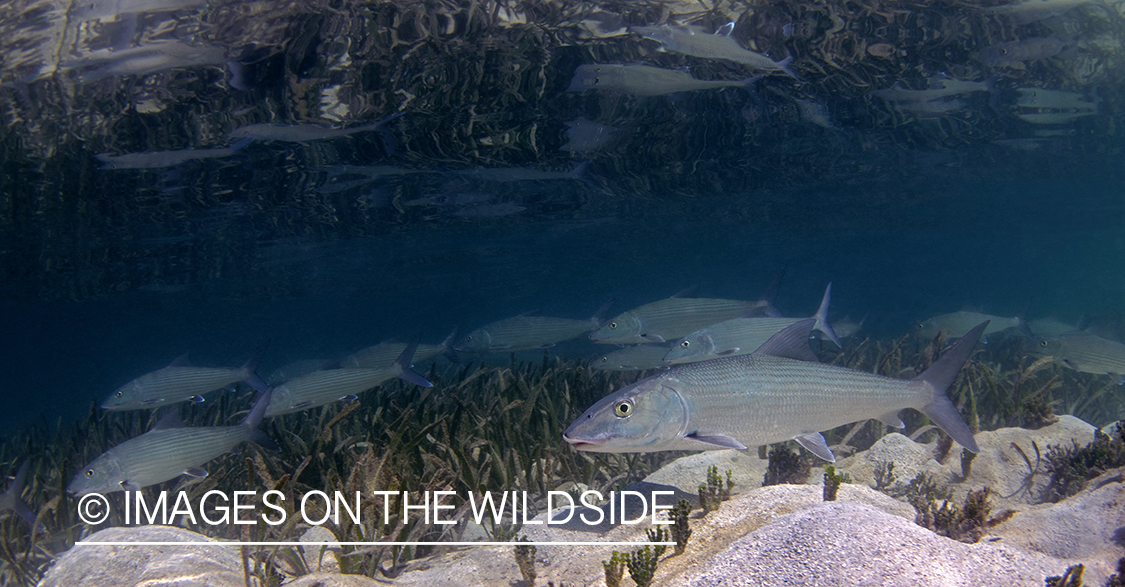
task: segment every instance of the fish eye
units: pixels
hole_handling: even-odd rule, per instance
[[[96,472],[92,469],[88,469],[85,473],[85,474],[87,478],[92,478]]]
[[[471,335],[470,336],[466,336],[465,340],[468,341],[470,341],[474,338]]]
[[[1041,340],[1040,342],[1040,346],[1044,347],[1048,346],[1048,342],[1045,340]]]
[[[614,410],[615,415],[620,418],[630,417],[633,412],[633,400],[622,400],[615,405]]]
[[[602,362],[607,362],[608,360],[608,356],[604,356],[600,358]]]
[[[617,323],[616,322],[612,322],[608,325],[610,329],[616,329],[617,325]]]
[[[116,398],[121,398],[122,396],[122,392],[120,391],[118,391],[115,395]]]
[[[917,326],[918,329],[922,329],[924,328],[924,324],[922,323],[918,323]]]
[[[690,342],[686,340],[679,345],[684,348],[688,348],[690,346]]]

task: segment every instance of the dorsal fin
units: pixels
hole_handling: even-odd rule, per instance
[[[729,36],[733,32],[736,22],[732,21],[720,27],[716,30],[715,34],[719,36]]]
[[[442,355],[455,364],[460,364],[460,359],[453,347],[453,345],[457,338],[458,328],[455,326],[448,336],[444,339],[440,345],[443,348]]]
[[[758,355],[767,355],[814,362],[819,361],[809,346],[808,340],[816,320],[812,318],[808,318],[795,323],[774,335],[757,349],[753,354]]]
[[[539,309],[534,309],[517,315],[516,317],[539,316],[541,315]]]
[[[787,265],[783,265],[758,300],[766,303],[766,315],[780,317],[781,313],[776,311],[773,304],[781,285],[787,270]]]
[[[188,367],[192,366],[189,359],[189,353],[184,353],[172,361],[169,365],[171,367]]]
[[[616,299],[611,298],[603,304],[589,320],[594,324],[593,330],[601,328],[606,321],[609,315],[608,313],[614,304]]]
[[[698,286],[696,285],[685,289],[671,296],[671,298],[693,298],[697,297]]]

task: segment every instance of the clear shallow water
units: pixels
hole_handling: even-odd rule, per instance
[[[832,321],[866,319],[843,353],[815,343],[823,359],[910,377],[929,341],[903,336],[929,317],[962,309],[1086,323],[1107,339],[1125,338],[1125,158],[1121,141],[1125,3],[1067,0],[859,3],[785,1],[764,6],[660,2],[334,2],[23,0],[0,7],[0,382],[3,473],[31,462],[26,500],[47,527],[33,538],[13,515],[0,528],[6,551],[35,554],[0,568],[0,583],[20,569],[29,585],[92,527],[80,522],[64,489],[97,456],[148,429],[148,412],[108,413],[95,408],[112,390],[187,353],[197,366],[238,367],[265,341],[270,342],[258,371],[264,378],[293,362],[336,359],[391,338],[429,343],[525,312],[584,320],[613,298],[612,315],[693,287],[704,297],[755,300],[785,267],[776,305],[786,316],[809,316],[832,281]],[[616,349],[580,338],[543,350],[461,356],[472,368],[447,369],[444,357],[415,367],[436,382],[432,390],[394,382],[350,402],[269,420],[261,426],[284,450],[254,453],[257,471],[240,458],[215,459],[203,484],[174,479],[144,489],[236,490],[289,478],[293,492],[330,490],[359,479],[367,488],[527,490],[542,508],[544,491],[579,481],[605,491],[645,476],[673,454],[591,456],[566,444],[561,431],[607,390],[633,382],[640,373],[588,375],[574,363]],[[1107,377],[1034,362],[1012,335],[984,343],[950,393],[961,414],[985,428],[1034,424],[1048,406],[1102,426],[1123,416],[1120,388]],[[777,72],[739,88],[756,68],[686,53],[638,34],[644,26],[696,26],[706,36],[733,20],[733,46],[786,62],[799,79]],[[192,426],[229,422],[251,403],[251,393],[212,393],[202,405],[179,406]],[[603,80],[618,90],[566,91],[598,64],[623,65],[631,77]],[[403,535],[368,521],[362,528],[334,528],[338,536],[440,538],[419,523]],[[886,432],[867,425],[850,442],[861,451]],[[660,87],[704,80],[725,86],[696,92]],[[382,553],[361,559],[367,574],[387,573]],[[239,527],[195,527],[217,537],[237,539]],[[928,422],[906,409],[908,434]],[[323,439],[334,423],[336,449],[321,451]],[[832,446],[848,432],[824,431]],[[297,538],[263,530],[262,539]]]
[[[154,4],[129,15],[113,2],[80,11],[63,3],[15,4],[2,18],[4,128],[0,130],[4,333],[8,348],[0,359],[9,405],[1,420],[7,430],[78,415],[119,385],[188,351],[198,365],[238,365],[261,340],[272,339],[263,372],[297,359],[333,358],[392,337],[438,341],[455,326],[465,330],[525,311],[583,319],[612,296],[617,312],[697,285],[702,296],[753,299],[783,265],[790,269],[776,304],[788,315],[809,314],[828,280],[835,284],[833,316],[863,317],[870,335],[896,337],[925,317],[970,306],[999,315],[1055,316],[1075,323],[1084,314],[1119,334],[1125,294],[1120,94],[1119,4],[1067,8],[1026,20],[963,4],[912,4],[875,30],[872,11],[794,2],[762,9],[734,5],[700,13],[698,5],[534,3],[513,7],[401,4],[266,9],[258,3]],[[736,41],[778,59],[791,55],[800,81],[772,74],[747,91],[737,88],[642,97],[618,92],[565,92],[578,64],[639,62],[668,69],[686,67],[698,79],[743,80],[752,70],[734,63],[667,52],[622,28],[664,21],[713,29],[734,19]],[[403,112],[381,130],[300,140],[256,140],[221,156],[198,158],[190,150],[234,148],[234,130],[267,123],[352,129]],[[1000,42],[1061,38],[1068,51],[1000,65],[981,51]],[[895,85],[917,91],[943,87],[950,79],[990,86],[924,103],[937,113],[877,96]],[[568,123],[580,117],[614,128],[609,141],[586,150],[566,149]],[[171,152],[136,169],[104,169],[112,157]],[[1068,92],[1049,106],[1028,105],[1021,88]],[[585,357],[602,349],[575,343],[554,351]],[[140,65],[128,56],[146,46],[162,57]],[[1030,114],[1056,114],[1052,124],[1029,123]],[[532,171],[557,177],[521,181]],[[559,178],[586,163],[579,177]]]
[[[891,220],[861,216],[823,192],[777,207],[783,213],[808,215],[798,226],[757,219],[691,218],[656,210],[639,219],[625,213],[594,221],[498,220],[438,230],[411,227],[393,235],[290,244],[265,243],[237,274],[152,291],[139,289],[101,294],[81,300],[10,300],[5,303],[4,333],[12,344],[0,361],[13,391],[5,419],[12,430],[40,420],[81,415],[97,400],[135,376],[163,366],[186,351],[197,365],[238,366],[261,340],[273,341],[260,370],[263,374],[294,360],[336,358],[392,337],[438,342],[455,326],[464,332],[494,320],[537,309],[546,315],[586,319],[610,297],[616,313],[697,284],[701,296],[756,299],[782,265],[789,268],[776,304],[788,315],[811,315],[828,280],[834,281],[833,317],[867,318],[865,335],[897,337],[926,317],[968,306],[1009,317],[1029,305],[1028,316],[1054,316],[1073,321],[1083,314],[1111,318],[1120,312],[1125,275],[1110,269],[1125,252],[1119,210],[1111,187],[1090,185],[1063,205],[1061,192],[1082,182],[1045,185],[965,184],[940,202],[916,206]],[[607,350],[603,345],[575,342],[551,351],[579,359]],[[729,201],[703,198],[679,206],[705,215],[710,206],[732,207]],[[506,353],[489,359],[507,362]]]

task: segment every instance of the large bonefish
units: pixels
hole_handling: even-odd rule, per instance
[[[918,409],[963,446],[974,453],[979,451],[972,432],[946,394],[988,323],[984,322],[971,330],[929,369],[914,379],[902,380],[817,362],[807,342],[815,321],[807,318],[778,333],[752,354],[682,365],[625,387],[595,403],[564,432],[564,439],[580,450],[617,453],[734,448],[769,444],[793,439],[825,461],[836,460],[819,432],[874,416],[891,426],[904,427],[896,413],[905,408]]]

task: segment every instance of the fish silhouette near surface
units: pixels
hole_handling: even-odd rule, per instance
[[[646,38],[659,41],[665,51],[707,59],[720,59],[746,65],[755,69],[770,71],[780,71],[795,79],[799,79],[789,67],[792,60],[792,55],[780,61],[775,61],[764,55],[745,49],[730,35],[734,28],[735,23],[731,22],[721,27],[713,34],[708,34],[698,27],[665,25],[641,27],[631,29]]]
[[[760,77],[756,76],[739,81],[715,80],[700,80],[695,78],[687,71],[632,64],[587,64],[577,67],[567,92],[579,92],[587,90],[608,90],[636,96],[658,96],[690,91],[719,89],[729,87],[750,88]]]

